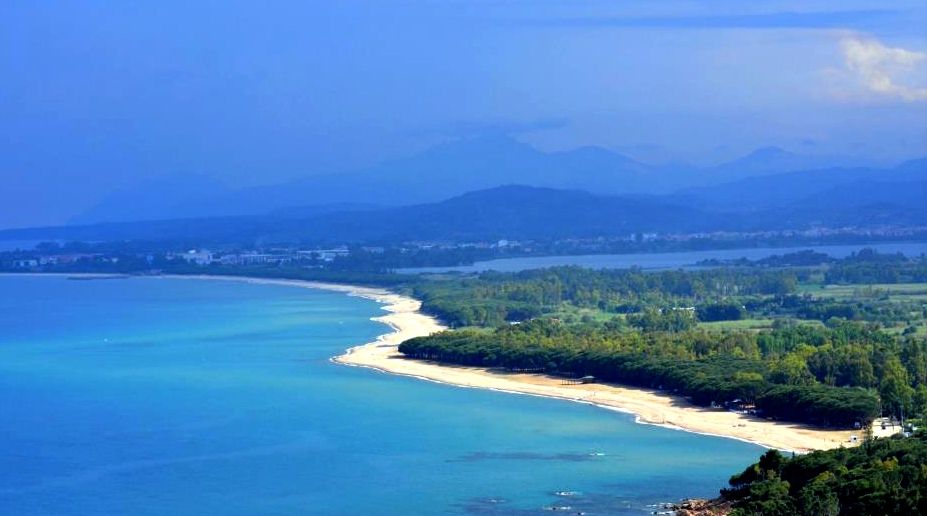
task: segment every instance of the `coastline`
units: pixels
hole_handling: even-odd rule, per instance
[[[646,389],[604,384],[564,385],[562,378],[541,374],[511,373],[496,369],[460,366],[406,358],[398,352],[398,345],[408,339],[447,329],[438,320],[420,312],[421,301],[383,290],[326,285],[322,288],[336,289],[380,301],[389,315],[372,318],[391,327],[393,332],[382,335],[373,342],[352,347],[331,361],[341,364],[372,369],[460,387],[486,389],[515,394],[531,395],[589,404],[602,408],[634,415],[635,422],[706,435],[735,439],[765,447],[788,451],[803,452],[852,446],[850,436],[860,432],[816,428],[806,425],[770,421],[749,415],[697,406],[682,397]]]
[[[151,278],[227,281],[317,289],[339,292],[376,301],[387,314],[371,318],[390,327],[391,331],[379,336],[374,341],[349,348],[341,355],[330,358],[333,363],[372,369],[460,387],[489,389],[507,393],[539,396],[594,405],[605,409],[632,414],[636,422],[707,435],[736,439],[768,448],[799,452],[854,446],[850,441],[850,435],[861,435],[860,431],[822,429],[800,424],[768,421],[754,416],[694,405],[682,397],[647,389],[604,384],[564,385],[562,378],[541,374],[512,373],[497,369],[460,366],[406,358],[398,352],[398,345],[408,339],[431,334],[447,328],[436,319],[420,312],[421,301],[380,288],[301,280],[212,275],[159,275]],[[103,277],[108,275],[67,274],[68,276]]]
[[[853,446],[849,439],[853,431],[821,429],[799,424],[768,421],[756,417],[723,410],[697,406],[680,397],[645,389],[605,384],[564,385],[562,378],[541,374],[511,373],[493,369],[450,365],[405,358],[396,350],[402,339],[391,339],[385,336],[372,343],[353,347],[346,353],[331,360],[347,365],[371,368],[387,373],[398,374],[461,387],[486,389],[509,393],[539,396],[589,404],[602,408],[634,415],[635,422],[706,435],[735,439],[765,447],[802,453],[811,451]],[[404,319],[391,314],[391,326],[403,328]]]

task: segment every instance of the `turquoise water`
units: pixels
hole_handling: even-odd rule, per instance
[[[369,341],[385,327],[368,319],[382,312],[374,302],[341,294],[289,287],[232,282],[147,278],[104,280],[0,276],[0,514],[173,514],[535,514],[552,505],[568,505],[591,514],[648,513],[652,504],[686,497],[714,495],[732,473],[754,460],[762,449],[741,442],[634,424],[630,416],[576,403],[454,387],[334,364],[327,359],[353,344]],[[556,491],[578,491],[573,497],[555,496]]]

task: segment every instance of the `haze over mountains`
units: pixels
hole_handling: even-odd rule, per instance
[[[852,183],[839,188],[841,197],[828,201],[835,194],[825,193],[820,202],[814,198],[806,198],[782,207],[741,212],[680,204],[670,196],[604,196],[576,190],[563,190],[513,185],[472,192],[440,202],[388,208],[355,207],[332,211],[321,209],[314,213],[281,211],[266,215],[178,219],[159,221],[128,222],[0,231],[0,240],[31,240],[54,239],[98,241],[134,240],[153,241],[166,240],[192,242],[200,244],[247,244],[292,243],[330,244],[393,243],[407,241],[491,241],[504,238],[550,240],[570,238],[622,237],[639,232],[670,232],[674,233],[798,229],[824,224],[844,226],[868,226],[881,224],[927,226],[927,205],[922,201],[927,190],[927,181],[890,183]],[[860,189],[877,192],[874,196],[866,195]]]
[[[399,206],[435,202],[468,192],[509,184],[565,189],[576,189],[604,195],[629,194],[668,194],[684,188],[709,186],[747,178],[841,164],[837,159],[803,156],[772,147],[760,149],[733,161],[713,167],[701,168],[685,165],[648,165],[600,147],[583,147],[568,151],[547,153],[503,135],[491,135],[443,144],[406,158],[389,161],[358,172],[311,176],[283,184],[234,189],[203,176],[176,176],[113,193],[92,209],[73,218],[71,222],[77,224],[182,218],[265,214],[272,211],[335,204]],[[881,171],[861,168],[858,175],[878,177]]]
[[[647,165],[601,148],[586,147],[564,152],[547,153],[503,136],[457,141],[356,173],[316,176],[291,183],[234,190],[204,176],[173,177],[135,189],[119,191],[65,227],[0,231],[2,240],[62,239],[89,240],[177,240],[207,242],[285,242],[350,243],[431,240],[553,239],[623,236],[633,232],[689,233],[693,232],[778,230],[823,227],[927,226],[927,158],[909,161],[887,169],[833,166],[808,170],[800,167],[821,164],[822,158],[807,158],[775,148],[760,149],[740,159],[711,168]]]
[[[678,202],[707,207],[717,207],[722,206],[731,211],[749,211],[789,205],[793,203],[827,201],[834,194],[826,195],[828,191],[839,188],[846,192],[858,191],[857,200],[863,202],[867,199],[866,191],[872,192],[868,199],[874,202],[886,196],[878,192],[885,190],[898,190],[896,184],[927,181],[927,158],[909,161],[888,169],[878,169],[859,167],[837,167],[752,177],[716,185],[683,189],[673,196]]]

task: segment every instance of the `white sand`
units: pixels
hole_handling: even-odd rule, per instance
[[[482,388],[514,393],[543,396],[593,404],[606,408],[634,414],[638,422],[694,432],[737,439],[783,450],[806,451],[855,445],[849,441],[852,434],[861,436],[860,432],[816,428],[806,425],[770,421],[748,415],[696,406],[681,397],[651,390],[602,384],[564,385],[560,378],[539,374],[516,374],[493,369],[455,366],[404,358],[397,350],[398,345],[407,339],[431,334],[446,329],[435,319],[421,313],[419,301],[381,289],[306,281],[216,276],[170,276],[181,278],[242,281],[251,283],[283,285],[330,290],[368,298],[384,304],[383,308],[389,314],[372,319],[393,327],[393,332],[380,336],[376,341],[350,348],[346,353],[331,360],[338,363],[375,369],[463,387]]]

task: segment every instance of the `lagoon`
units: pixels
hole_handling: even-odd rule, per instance
[[[595,269],[622,269],[635,267],[647,270],[686,268],[694,268],[696,263],[705,260],[733,260],[744,258],[755,260],[807,250],[823,253],[835,258],[844,258],[864,248],[874,249],[881,253],[901,253],[912,258],[927,253],[927,242],[882,242],[869,244],[827,245],[815,245],[791,247],[766,247],[648,253],[544,256],[535,256],[508,258],[480,261],[470,265],[461,266],[405,268],[396,271],[409,274],[426,273],[477,273],[491,270],[501,272],[514,272],[560,266],[577,266]]]

